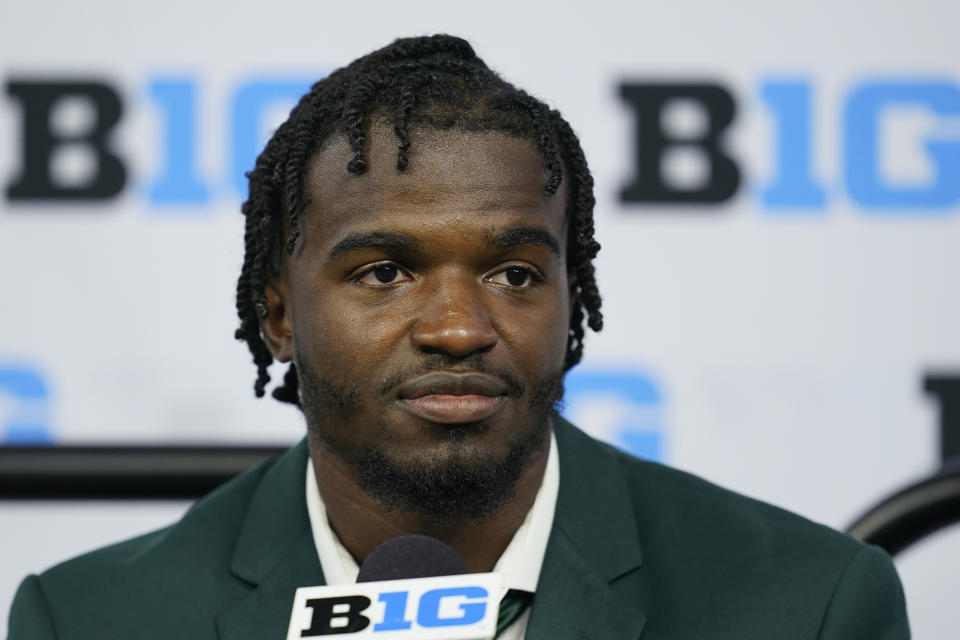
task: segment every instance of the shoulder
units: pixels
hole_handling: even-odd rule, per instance
[[[250,500],[265,473],[274,461],[267,461],[229,481],[192,505],[179,521],[165,528],[95,550],[55,566],[40,575],[42,582],[62,580],[72,576],[102,579],[114,572],[132,572],[154,565],[174,568],[181,564],[213,566],[225,564]]]
[[[695,475],[656,463],[642,460],[595,440],[565,423],[563,442],[582,459],[615,468],[630,503],[630,512],[622,515],[633,519],[643,556],[635,593],[650,604],[650,627],[679,634],[678,619],[689,625],[704,624],[739,629],[743,620],[755,629],[776,629],[782,638],[908,638],[903,592],[893,564],[885,552],[802,516],[721,487]],[[599,500],[610,488],[596,487]]]
[[[695,475],[658,463],[640,459],[590,437],[569,423],[563,422],[559,427],[563,432],[562,442],[577,451],[578,460],[587,459],[617,468],[634,508],[634,514],[643,537],[655,539],[662,532],[668,532],[676,544],[683,543],[688,534],[693,544],[704,545],[710,540],[750,542],[751,554],[756,555],[782,547],[794,553],[809,551],[809,543],[850,557],[863,547],[862,543],[844,534],[783,509],[724,488]],[[582,455],[588,450],[593,450],[589,457]]]
[[[36,576],[30,576],[23,581],[11,609],[10,638],[57,637],[40,633],[36,625],[42,624],[53,629],[70,621],[104,629],[125,628],[136,621],[129,616],[141,616],[147,603],[164,601],[173,606],[177,603],[190,603],[199,609],[232,599],[247,589],[243,582],[229,577],[230,563],[250,504],[266,476],[278,461],[296,454],[296,448],[280,458],[267,461],[229,481],[193,505],[179,521],[167,527],[93,551],[59,564]],[[67,629],[58,629],[62,637]]]
[[[748,619],[759,628],[764,624],[773,629],[787,621],[796,637],[903,640],[909,637],[904,593],[891,558],[884,551],[788,511],[717,486],[691,474],[618,454],[635,503],[635,514],[642,539],[646,569],[664,586],[687,590],[723,603],[723,611],[714,611],[717,621],[731,615]]]
[[[849,557],[862,549],[862,543],[845,534],[784,509],[724,488],[695,475],[657,463],[637,459],[621,452],[616,452],[628,487],[638,506],[637,518],[649,525],[654,518],[661,526],[709,533],[714,538],[750,541],[753,555],[778,550],[805,555],[814,544],[823,554],[825,549]]]

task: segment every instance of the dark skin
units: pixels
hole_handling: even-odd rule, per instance
[[[298,246],[266,292],[270,314],[261,324],[265,340],[276,359],[308,368],[351,400],[335,410],[303,401],[310,455],[331,526],[358,563],[381,542],[409,532],[439,537],[461,554],[471,572],[491,571],[530,508],[541,484],[547,458],[545,450],[533,455],[508,500],[491,518],[438,523],[414,511],[390,510],[357,486],[357,472],[345,454],[373,444],[399,464],[442,466],[455,459],[475,464],[504,457],[513,442],[531,434],[549,434],[549,415],[531,396],[539,381],[562,373],[571,305],[566,259],[565,188],[551,198],[543,197],[544,169],[534,143],[495,133],[416,130],[407,170],[396,171],[396,141],[390,128],[377,123],[369,133],[368,170],[358,177],[344,170],[352,154],[344,137],[333,137],[312,157],[307,178],[308,205]]]

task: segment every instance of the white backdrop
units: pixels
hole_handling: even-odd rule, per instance
[[[586,360],[570,382],[569,412],[601,437],[841,529],[877,499],[935,470],[939,460],[937,404],[922,392],[922,376],[932,371],[960,373],[960,58],[956,37],[960,6],[951,2],[787,2],[549,3],[486,2],[477,7],[447,3],[275,3],[167,1],[160,3],[34,1],[0,8],[0,68],[8,93],[0,102],[0,214],[0,442],[294,442],[304,431],[296,411],[252,396],[254,370],[244,344],[234,341],[233,289],[242,258],[242,226],[236,177],[291,103],[278,97],[401,35],[448,32],[466,36],[493,69],[560,109],[580,135],[597,182],[598,275],[605,300],[606,328],[588,339]],[[741,171],[741,185],[722,203],[683,205],[624,201],[620,193],[634,178],[637,154],[636,109],[621,96],[622,85],[714,84],[732,97],[735,113],[720,146]],[[53,201],[12,195],[8,187],[22,178],[27,119],[22,85],[50,82],[99,82],[118,96],[121,113],[105,144],[127,170],[123,188],[111,199]],[[670,150],[661,167],[669,185],[691,189],[712,179],[708,159],[696,145]],[[98,173],[88,144],[59,145],[51,161],[55,185],[83,185]],[[92,102],[75,99],[58,102],[46,127],[57,136],[81,135],[97,124]],[[940,596],[945,569],[960,563],[960,546],[937,544],[949,561],[912,573],[907,598],[929,604]],[[673,102],[659,124],[670,136],[695,138],[709,126],[709,111],[689,100]],[[0,561],[31,546],[28,522],[21,537],[3,538]],[[949,637],[934,615],[925,614],[923,637]],[[57,559],[38,552],[38,566]]]

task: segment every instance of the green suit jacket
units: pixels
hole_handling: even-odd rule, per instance
[[[526,636],[530,640],[564,639],[901,640],[909,637],[902,591],[890,559],[881,551],[779,509],[724,490],[691,475],[630,457],[596,441],[559,419],[556,428],[561,474],[558,504]],[[305,507],[304,481],[307,450],[302,442],[286,454],[232,480],[193,506],[180,522],[168,528],[87,554],[23,580],[10,614],[9,640],[139,640],[257,640],[284,638],[297,586],[324,584]]]

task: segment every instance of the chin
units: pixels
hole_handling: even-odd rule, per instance
[[[542,421],[543,426],[501,446],[486,442],[484,437],[493,431],[489,426],[473,425],[469,428],[442,426],[447,436],[442,440],[415,448],[373,445],[354,452],[350,461],[356,474],[358,486],[390,511],[418,516],[440,525],[466,520],[480,521],[494,517],[512,496],[520,479],[549,441],[549,421]]]

